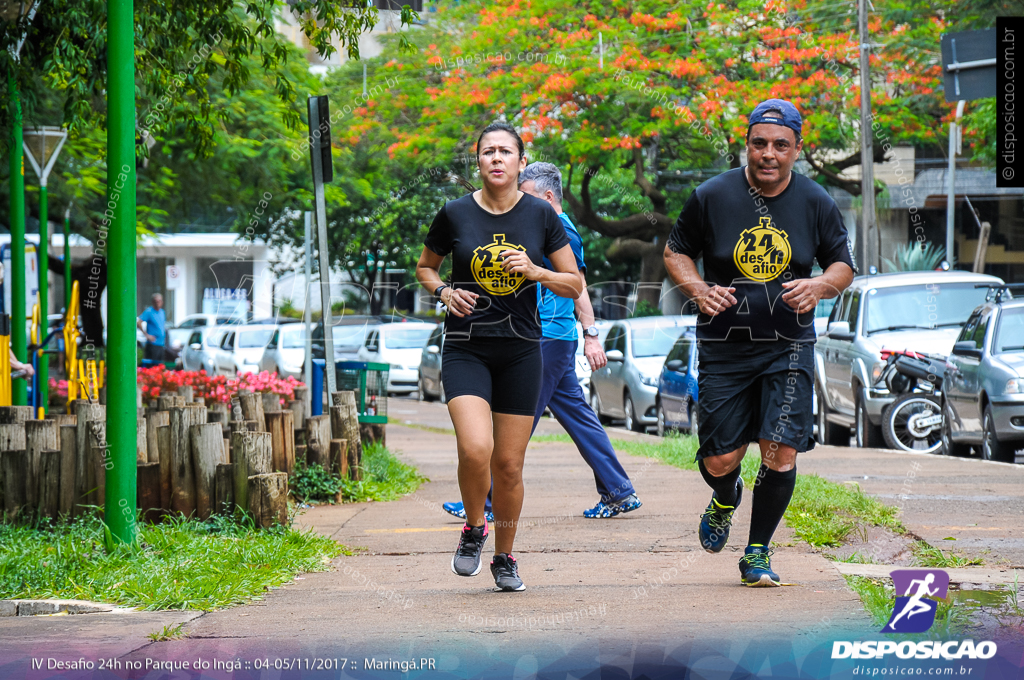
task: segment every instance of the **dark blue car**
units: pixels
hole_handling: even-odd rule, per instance
[[[698,430],[697,406],[698,402],[698,373],[696,340],[695,335],[691,330],[679,337],[668,354],[659,377],[656,407],[657,413],[657,434],[662,437],[668,432],[680,429],[689,430],[691,434],[696,435]]]

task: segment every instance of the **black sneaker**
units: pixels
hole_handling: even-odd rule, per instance
[[[708,553],[718,553],[725,547],[729,537],[732,518],[735,511],[742,499],[743,483],[741,478],[737,478],[736,493],[736,500],[734,506],[726,506],[719,503],[714,495],[702,516],[698,529],[698,537],[701,545]]]
[[[465,576],[475,576],[482,570],[481,554],[488,535],[487,526],[479,527],[471,527],[467,524],[464,528],[460,537],[459,545],[452,559],[451,568],[456,575]]]
[[[781,585],[780,577],[772,570],[770,559],[774,551],[764,546],[756,545],[750,545],[745,549],[745,553],[738,564],[741,575],[741,582],[748,587],[776,587]]]
[[[496,553],[490,567],[497,588],[502,591],[506,592],[521,591],[525,590],[525,585],[519,577],[515,558],[508,554],[502,553]]]

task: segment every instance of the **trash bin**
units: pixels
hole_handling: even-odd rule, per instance
[[[387,389],[390,365],[385,363],[365,362],[338,362],[336,366],[337,390],[342,391],[349,390],[355,392],[359,423],[387,424]]]

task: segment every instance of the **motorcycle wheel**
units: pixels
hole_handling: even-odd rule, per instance
[[[911,452],[934,453],[942,447],[941,428],[941,403],[937,397],[921,394],[905,394],[884,409],[882,426],[883,436],[888,446],[894,449]],[[920,419],[940,417],[939,423],[923,427],[916,424]]]

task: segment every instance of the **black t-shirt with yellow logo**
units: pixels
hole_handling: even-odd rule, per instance
[[[776,197],[763,197],[750,187],[742,167],[726,172],[698,186],[688,199],[669,237],[668,246],[673,251],[693,258],[704,257],[704,281],[726,287],[735,287],[737,303],[713,318],[701,313],[698,320],[697,338],[709,340],[814,340],[813,311],[798,315],[782,298],[784,282],[810,277],[815,258],[823,270],[837,262],[844,262],[855,269],[847,231],[836,203],[822,187],[805,176],[793,172],[787,188]]]
[[[534,339],[541,338],[541,327],[537,312],[537,284],[518,274],[508,274],[502,268],[498,255],[505,250],[524,250],[534,264],[541,265],[543,259],[570,243],[562,223],[549,203],[525,193],[509,211],[497,215],[484,210],[470,193],[444,205],[434,218],[424,242],[427,248],[441,256],[452,255],[451,285],[479,294],[473,314],[461,318],[449,313],[445,321],[446,341],[479,337],[516,337]]]

